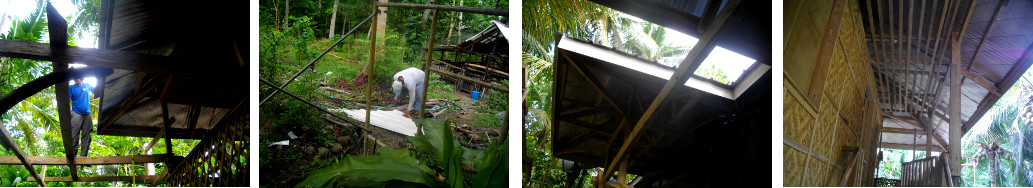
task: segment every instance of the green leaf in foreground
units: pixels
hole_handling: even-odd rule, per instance
[[[429,186],[435,184],[435,172],[425,165],[419,163],[414,157],[410,156],[408,150],[404,149],[392,150],[388,148],[380,148],[380,156],[370,156],[360,157],[348,156],[336,164],[310,173],[306,179],[294,187],[329,187],[333,186],[334,182],[348,178],[342,183],[351,185],[362,184],[362,182],[382,182],[397,181],[421,184]]]

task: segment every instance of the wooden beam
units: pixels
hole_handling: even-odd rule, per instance
[[[75,157],[74,161],[78,165],[100,165],[123,164],[152,163],[162,163],[168,155],[162,154],[158,154],[156,155],[141,155],[119,156],[89,157]],[[25,159],[34,165],[66,165],[71,164],[67,158],[63,157],[26,156]],[[19,159],[14,156],[0,156],[0,165],[10,165],[21,164]]]
[[[376,6],[381,7],[395,7],[402,8],[425,9],[443,10],[448,11],[463,12],[480,14],[498,16],[509,16],[509,12],[508,9],[501,10],[480,8],[468,7],[457,6],[443,5],[425,4],[407,3],[396,3],[380,2],[376,2]]]
[[[582,69],[577,65],[578,63],[570,59],[570,57],[565,53],[560,52],[560,55],[564,57],[568,61],[570,66],[574,68],[581,76],[585,78],[590,85],[594,88],[597,93],[609,103],[611,104],[611,106],[621,114],[624,114],[624,110],[623,110],[609,97],[609,93],[606,88],[602,87],[598,84],[598,80],[597,80]]]
[[[998,92],[998,88],[995,84],[980,76],[979,76],[967,69],[962,69],[958,71],[967,78],[986,89],[990,93],[996,95],[1003,95],[1000,90]]]
[[[1015,84],[1018,80],[1033,64],[1033,48],[1033,44],[1029,45],[1021,57],[1015,62],[1013,66],[998,85],[997,90],[1002,93],[1006,92],[1011,86]],[[992,107],[994,103],[1000,99],[1001,95],[986,95],[977,108],[974,115],[968,119],[971,119],[962,126],[962,134],[967,133],[977,121],[972,121],[979,119]]]
[[[812,103],[811,106],[818,107],[821,103],[821,98],[824,91],[825,82],[828,75],[836,42],[838,38],[838,34],[841,20],[846,4],[846,0],[836,0],[832,8],[832,12],[826,25],[824,28],[824,39],[819,47],[819,51],[811,81],[807,96]]]
[[[71,177],[45,177],[47,181],[54,182],[89,182],[112,181],[133,181],[134,179],[138,183],[148,182],[152,182],[157,179],[158,176],[154,175],[143,175],[139,176],[110,176],[88,177],[79,177],[78,180],[75,180]],[[29,177],[26,181],[35,181],[35,178]]]
[[[52,51],[51,44],[8,40],[0,40],[0,56],[46,61],[74,62],[84,64],[88,66],[110,68],[161,74],[181,73],[198,75],[215,74],[224,74],[227,68],[221,67],[209,69],[198,69],[195,67],[211,67],[210,61],[198,60],[185,60],[180,58],[168,56],[161,56],[128,52],[69,46],[63,51]],[[228,70],[232,70],[247,71],[246,68],[238,67],[229,67]]]
[[[152,140],[147,144],[146,144],[142,150],[143,151],[147,151],[154,147],[160,139],[161,138],[165,137],[166,130],[163,127],[160,132],[157,133]]]
[[[484,86],[489,88],[492,89],[506,93],[508,93],[508,89],[504,87],[500,86],[493,85],[489,83],[484,82],[467,77],[435,69],[429,69],[431,73],[432,72],[437,73],[440,75],[448,77],[455,78],[472,83],[478,85]]]
[[[879,148],[887,148],[896,149],[907,150],[911,150],[918,147],[918,145],[912,144],[893,143],[881,142]],[[935,147],[931,150],[937,152],[946,152],[943,150],[939,147]]]
[[[923,134],[927,133],[925,131],[921,131],[914,129],[909,129],[890,127],[883,127],[880,131],[884,133],[888,133],[907,134]]]
[[[731,28],[743,13],[742,11],[735,11],[740,2],[739,0],[730,0],[725,6],[713,23],[689,52],[686,57],[680,64],[674,74],[668,79],[663,88],[638,121],[623,143],[615,157],[606,167],[601,175],[605,177],[610,177],[618,164],[625,160],[628,147],[634,142],[641,132],[643,128],[652,118],[653,114],[671,92],[675,86],[681,85],[688,79],[689,79],[705,58],[716,46],[716,35],[725,31]],[[840,0],[841,2],[846,0]]]

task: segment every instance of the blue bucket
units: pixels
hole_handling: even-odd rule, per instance
[[[479,95],[482,93],[478,91],[472,91],[472,99],[477,100],[479,100]]]

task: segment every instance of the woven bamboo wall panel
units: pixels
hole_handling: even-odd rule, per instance
[[[830,167],[828,164],[815,157],[810,157],[810,160],[809,160],[806,174],[804,176],[804,180],[805,180],[801,186],[823,186],[828,175],[827,171]]]
[[[843,124],[846,124],[841,119],[837,119],[839,124],[835,127],[836,131],[830,134],[834,134],[834,141],[829,149],[828,147],[830,155],[828,156],[831,161],[837,164],[843,164],[843,161],[841,160],[843,153],[841,150],[843,146],[850,145],[848,142],[851,138],[852,134],[849,134],[849,127]]]
[[[833,134],[831,134],[835,125],[837,116],[837,111],[832,108],[832,103],[828,95],[824,95],[821,105],[818,122],[815,126],[814,135],[812,136],[814,140],[810,147],[810,150],[823,156],[829,156],[829,152],[828,148],[831,147]]]
[[[783,169],[783,186],[800,186],[807,156],[803,153],[787,145],[783,145],[783,152],[784,156],[783,161],[784,162]]]
[[[843,172],[844,171],[839,169],[833,168],[829,168],[828,174],[831,175],[827,177],[827,183],[823,186],[839,186]]]
[[[794,20],[789,20],[791,27],[791,31],[787,31],[787,36],[783,38],[785,42],[784,55],[784,72],[792,78],[798,85],[796,87],[802,90],[809,88],[813,71],[817,58],[823,37],[826,25],[832,10],[833,1],[807,1],[796,5],[797,7],[795,13],[791,12],[785,14],[795,14]],[[787,2],[786,6],[794,6],[793,2]]]
[[[849,78],[849,74],[847,71],[845,54],[840,45],[836,45],[831,61],[829,69],[829,73],[826,78],[824,89],[830,95],[834,108],[838,109],[843,107],[840,98],[844,92],[843,89],[845,85],[844,84]]]
[[[249,151],[248,115],[243,111],[231,116],[228,122],[219,124],[198,143],[178,166],[163,173],[158,181],[170,186],[207,187],[249,186],[250,149]]]
[[[797,100],[794,96],[786,94],[783,101],[784,116],[783,121],[783,129],[784,137],[789,139],[803,146],[809,146],[813,129],[815,117],[808,112],[803,105],[806,105]]]

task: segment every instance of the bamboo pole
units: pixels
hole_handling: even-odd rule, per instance
[[[435,35],[437,20],[437,11],[435,8],[432,12],[432,18],[430,26],[430,34],[428,38],[427,49],[425,61],[423,65],[423,70],[429,70],[434,46],[435,39]],[[420,119],[423,119],[424,105],[427,99],[427,91],[429,91],[429,75],[425,71],[423,82],[423,90],[420,103],[418,107],[419,109],[417,115]],[[417,124],[417,135],[422,135],[422,124]]]
[[[335,47],[340,44],[343,40],[349,36],[358,28],[367,21],[371,19],[380,12],[375,12],[369,16],[364,20],[351,29],[348,33],[344,35],[315,58],[308,63],[308,64],[295,74],[283,84],[278,87],[284,88],[311,67],[325,55]],[[279,91],[274,91],[259,103],[263,104],[273,97]]]
[[[382,7],[395,7],[406,8],[425,9],[444,10],[449,11],[464,12],[481,14],[499,16],[508,16],[509,14],[508,10],[497,10],[493,9],[477,8],[457,6],[444,5],[424,4],[402,3],[377,2],[375,6]]]

